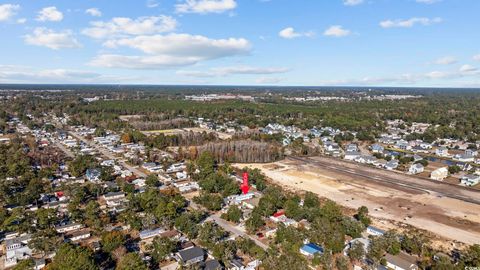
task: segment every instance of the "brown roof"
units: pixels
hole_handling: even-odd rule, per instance
[[[164,237],[169,238],[175,237],[180,233],[176,230],[170,230],[165,232],[164,232],[160,234],[160,237]]]

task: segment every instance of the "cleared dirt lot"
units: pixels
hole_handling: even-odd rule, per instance
[[[407,182],[401,184],[376,181],[353,175],[347,172],[354,169],[350,164],[338,164],[343,169],[349,170],[344,173],[324,167],[317,163],[291,159],[269,164],[238,164],[238,167],[247,166],[260,169],[273,181],[291,190],[311,191],[319,195],[330,199],[346,207],[357,208],[363,205],[368,207],[372,216],[376,219],[376,225],[385,229],[394,228],[406,224],[428,231],[445,239],[450,239],[456,241],[442,241],[447,243],[459,242],[469,244],[480,243],[480,204],[470,202],[445,195],[456,193],[455,189],[448,186],[436,188],[435,183],[427,182],[424,187],[415,187]],[[406,179],[413,181],[428,181],[421,179],[417,179],[384,171],[375,170],[372,174],[380,180],[384,174],[395,179]],[[458,190],[459,194],[468,198],[479,199],[476,194],[466,190]]]
[[[158,130],[142,131],[145,135],[150,136],[154,136],[162,134],[166,136],[175,135],[179,135],[190,132],[198,133],[202,133],[204,132],[209,133],[213,133],[217,134],[220,139],[225,140],[232,138],[232,135],[227,133],[215,131],[209,129],[194,127],[190,128],[174,129],[162,130]]]

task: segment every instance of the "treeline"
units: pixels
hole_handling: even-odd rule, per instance
[[[29,216],[25,214],[25,208],[29,205],[35,204],[40,197],[40,195],[51,188],[50,182],[44,178],[51,176],[55,172],[57,165],[53,163],[51,167],[46,166],[41,169],[36,169],[35,164],[41,163],[29,155],[33,150],[20,139],[15,137],[9,145],[0,145],[0,204],[2,207],[0,210],[0,229],[7,231],[16,231],[25,232],[29,230],[29,227],[32,223],[28,220]],[[13,207],[13,211],[7,211],[7,206]]]
[[[268,143],[249,140],[241,140],[237,141],[231,141],[213,142],[209,143],[189,149],[190,158],[194,159],[198,156],[205,152],[211,153],[216,160],[222,163],[226,161],[240,163],[266,163],[275,161],[283,158],[283,152],[281,147],[275,144]]]
[[[385,130],[385,120],[392,119],[402,119],[408,124],[415,122],[423,122],[439,126],[430,130],[426,137],[443,137],[462,138],[467,137],[471,140],[479,139],[480,129],[480,116],[477,112],[480,108],[480,94],[468,92],[460,92],[456,94],[449,92],[440,92],[436,95],[427,95],[421,98],[395,101],[361,100],[350,102],[330,101],[317,104],[288,104],[280,100],[276,103],[254,103],[238,101],[195,102],[177,99],[147,99],[142,96],[138,99],[132,100],[99,101],[91,103],[82,102],[80,98],[69,95],[55,95],[50,99],[42,99],[38,97],[28,95],[18,99],[10,104],[5,104],[8,112],[29,113],[37,117],[48,111],[58,115],[66,113],[72,116],[71,124],[83,124],[91,126],[102,126],[109,129],[118,130],[128,127],[128,123],[119,119],[119,115],[146,115],[145,122],[159,122],[179,118],[193,118],[202,117],[208,119],[212,119],[221,124],[235,119],[239,124],[253,128],[258,127],[263,127],[269,123],[277,122],[286,125],[295,125],[301,128],[310,128],[314,126],[330,126],[343,130],[362,132],[366,140]],[[164,123],[159,125],[164,128]]]
[[[127,121],[130,125],[139,130],[158,130],[171,129],[182,128],[193,127],[194,125],[193,121],[184,118],[164,119],[161,117],[143,117],[138,120],[133,120]]]
[[[216,141],[218,138],[216,134],[214,133],[201,132],[197,132],[189,131],[190,132],[185,132],[181,134],[175,135],[167,135],[161,134],[154,136],[147,137],[143,138],[143,140],[147,146],[154,147],[159,149],[163,149],[167,147],[186,146],[193,146],[202,145],[208,142]]]
[[[252,127],[262,127],[271,122],[277,122],[287,125],[295,125],[305,129],[317,125],[331,126],[342,130],[361,131],[384,131],[384,121],[390,119],[402,119],[408,123],[415,122],[424,122],[443,127],[437,130],[439,136],[448,135],[455,137],[473,136],[480,133],[480,117],[477,112],[480,108],[480,95],[471,93],[461,93],[457,94],[443,93],[437,95],[429,95],[422,98],[390,101],[364,100],[346,103],[337,101],[332,101],[311,105],[307,104],[265,103],[254,103],[235,101],[197,102],[181,100],[149,100],[96,102],[85,106],[76,107],[75,110],[92,113],[105,112],[120,114],[163,113],[168,114],[172,117],[180,115],[184,117],[201,117],[219,120],[226,119],[237,119],[239,123]],[[450,124],[454,125],[449,129]],[[364,135],[368,138],[369,134]]]

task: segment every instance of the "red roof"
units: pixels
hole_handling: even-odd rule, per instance
[[[130,182],[131,182],[137,179],[137,178],[133,173],[133,175],[125,177],[125,181]]]
[[[273,217],[279,217],[283,215],[285,215],[285,214],[284,210],[281,210],[277,211],[274,215],[273,213]]]

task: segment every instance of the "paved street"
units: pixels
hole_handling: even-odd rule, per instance
[[[93,148],[103,155],[109,159],[116,160],[118,163],[132,172],[136,175],[140,177],[145,177],[148,175],[143,172],[137,168],[134,167],[126,163],[125,161],[121,160],[107,150],[96,144],[91,141],[89,141],[82,136],[81,136],[77,133],[73,131],[69,131],[70,134],[77,139],[82,141],[92,148]]]
[[[93,148],[103,155],[109,159],[113,159],[120,163],[120,164],[134,173],[138,176],[143,177],[147,176],[145,173],[121,160],[105,149],[91,141],[89,141],[82,136],[77,133],[73,131],[68,131],[72,136],[88,145],[89,147]],[[249,235],[245,232],[232,225],[226,221],[220,218],[220,213],[209,216],[206,220],[211,220],[215,222],[225,230],[233,234],[234,235],[249,238],[255,242],[259,246],[264,250],[268,249],[268,245],[265,244],[259,240],[255,237]],[[64,147],[60,149],[63,149],[67,154],[69,150]]]
[[[212,215],[207,218],[207,222],[208,220],[212,220],[214,221],[225,230],[237,236],[246,237],[244,238],[249,238],[252,240],[259,246],[263,249],[266,250],[268,249],[268,245],[265,244],[256,238],[239,229],[228,222],[220,218],[220,213],[215,213],[217,214]]]
[[[54,143],[56,147],[57,147],[65,153],[68,157],[72,158],[76,157],[75,156],[70,149],[67,148],[61,143],[57,140],[55,140]]]

